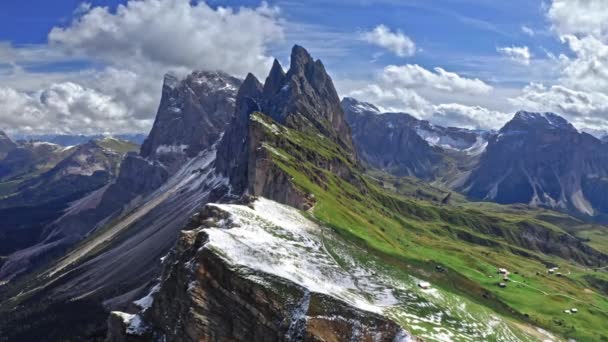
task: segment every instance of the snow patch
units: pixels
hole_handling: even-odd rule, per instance
[[[160,289],[160,284],[158,284],[153,287],[147,295],[133,302],[133,303],[138,306],[143,310],[141,311],[145,311],[151,307],[153,303],[154,298],[153,297]]]
[[[188,145],[183,144],[179,145],[161,145],[156,148],[156,154],[171,154],[169,153],[183,154],[185,150],[190,146]]]

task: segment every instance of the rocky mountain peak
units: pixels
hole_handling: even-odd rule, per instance
[[[341,102],[343,108],[346,114],[352,113],[353,114],[381,114],[380,109],[371,103],[363,102],[351,97],[344,97]]]
[[[290,73],[294,74],[300,72],[304,72],[308,66],[314,63],[313,59],[306,49],[298,45],[294,45],[292,49],[290,60],[291,61],[290,68]]]
[[[165,75],[161,100],[156,118],[152,129],[148,137],[144,142],[141,149],[141,155],[161,162],[171,170],[175,171],[187,159],[195,156],[218,141],[230,121],[235,109],[237,91],[241,85],[242,81],[220,71],[195,71],[181,80],[170,74]]]
[[[284,84],[286,75],[279,61],[275,59],[273,65],[264,85],[264,96],[270,96],[278,92]]]
[[[258,99],[262,95],[262,91],[264,87],[259,81],[253,74],[249,73],[246,77],[244,81],[238,91],[237,96],[237,102],[245,98],[249,97]]]
[[[300,130],[313,129],[328,137],[339,144],[354,156],[354,149],[352,144],[351,133],[345,118],[338,95],[331,78],[327,73],[321,61],[314,61],[308,52],[300,46],[296,45],[292,49],[290,69],[285,76],[281,84],[273,84],[271,88],[277,91],[273,94],[265,94],[263,101],[262,111],[278,122],[292,128]],[[274,81],[278,78],[271,73],[270,79]],[[278,68],[273,68],[277,74],[279,65],[275,64]]]
[[[515,115],[512,120],[507,123],[501,130],[501,132],[531,128],[538,129],[562,129],[577,132],[576,128],[565,119],[562,117],[556,114],[548,112],[543,113],[539,113],[523,111],[519,111]]]

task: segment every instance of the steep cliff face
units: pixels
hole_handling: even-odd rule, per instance
[[[590,216],[606,213],[608,209],[608,202],[605,197],[600,195],[608,186],[605,180],[608,175],[608,151],[601,141],[585,133],[580,133],[564,119],[552,113],[536,113],[520,112],[500,130],[498,135],[491,140],[478,166],[474,171],[462,189],[473,198],[495,201],[499,203],[522,203],[553,208]]]
[[[298,130],[315,129],[343,147],[354,156],[354,151],[350,129],[348,125],[332,80],[319,59],[315,61],[305,49],[297,45],[292,48],[290,70],[284,75],[281,65],[276,60],[270,73],[265,83],[263,98],[261,102],[261,112],[265,113],[281,124]]]
[[[342,148],[342,157],[349,163],[355,163],[356,158],[349,127],[331,79],[320,61],[314,61],[303,47],[296,46],[292,49],[290,69],[286,74],[276,59],[263,86],[252,74],[248,75],[237,96],[236,114],[218,149],[217,170],[230,179],[233,194],[241,194],[247,192],[254,195],[261,195],[302,208],[309,205],[302,195],[289,188],[288,177],[277,167],[273,167],[266,155],[268,151],[263,148],[263,140],[277,133],[264,129],[265,115],[277,124],[293,131],[314,134],[327,138]],[[252,113],[262,113],[257,119],[251,119]],[[335,164],[340,161],[336,157]]]
[[[155,122],[151,131],[142,146],[141,153],[142,157],[155,159],[160,161],[167,166],[169,170],[174,171],[188,159],[208,148],[217,141],[226,128],[234,112],[237,91],[241,85],[241,80],[228,75],[222,72],[206,72],[202,71],[192,73],[182,80],[170,75],[165,76],[161,100]]]
[[[363,304],[356,304],[358,300],[367,301],[347,287],[342,290],[335,273],[345,272],[336,264],[321,260],[327,256],[317,255],[305,265],[286,265],[294,261],[286,255],[280,260],[282,253],[305,253],[298,244],[306,242],[294,240],[315,233],[306,231],[320,229],[293,210],[266,200],[260,200],[250,204],[251,208],[244,205],[209,205],[189,223],[193,229],[183,231],[177,246],[165,263],[165,269],[161,282],[146,299],[137,302],[143,311],[135,314],[114,313],[110,316],[108,341],[164,339],[170,341],[301,341],[413,341],[417,340],[381,314],[368,311],[376,305],[372,299],[367,310],[362,310]],[[284,240],[285,246],[279,247],[281,233],[292,235]],[[317,249],[316,242],[310,241],[310,248]],[[302,225],[297,228],[291,220],[296,220]],[[259,248],[266,244],[276,250]],[[279,236],[267,235],[274,230]],[[315,274],[319,284],[313,285]],[[259,235],[251,240],[245,236]],[[346,285],[350,280],[342,280]]]

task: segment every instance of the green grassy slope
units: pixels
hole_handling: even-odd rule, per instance
[[[255,113],[255,120],[267,122],[268,131],[263,145],[277,166],[292,177],[292,182],[302,191],[314,195],[316,203],[311,215],[344,237],[361,246],[397,269],[430,281],[441,288],[482,304],[517,322],[528,323],[556,333],[564,337],[585,341],[608,340],[608,300],[597,281],[590,281],[591,277],[607,284],[608,276],[605,271],[591,269],[603,266],[602,254],[595,250],[605,250],[605,234],[599,230],[602,239],[595,239],[594,250],[585,245],[570,248],[558,244],[566,237],[572,237],[558,224],[561,219],[569,222],[566,216],[545,212],[517,206],[507,207],[482,203],[468,203],[455,194],[449,205],[442,205],[436,202],[444,193],[441,189],[424,187],[412,180],[397,182],[364,175],[362,170],[345,158],[341,148],[319,134],[298,132],[278,125],[262,114]],[[497,267],[505,267],[512,272],[506,288],[496,286],[502,279],[496,272]],[[551,241],[552,247],[531,244],[525,234],[539,234],[541,240]],[[347,177],[339,177],[327,169],[327,165],[339,165],[349,170]],[[554,265],[559,265],[562,276],[548,274],[547,268]],[[577,314],[565,314],[564,309],[577,308]],[[424,190],[424,195],[416,196],[418,187]]]

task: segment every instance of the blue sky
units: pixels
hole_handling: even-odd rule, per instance
[[[515,0],[511,1],[473,0],[296,1],[210,0],[205,3],[185,0],[100,0],[85,3],[77,0],[49,1],[31,0],[26,2],[4,2],[0,4],[0,103],[24,103],[23,107],[9,106],[21,119],[11,118],[3,129],[10,131],[112,131],[123,130],[146,131],[152,122],[163,72],[186,73],[193,69],[223,69],[242,78],[248,70],[263,78],[270,60],[275,57],[287,65],[291,45],[300,43],[325,62],[342,96],[355,96],[374,103],[387,110],[401,110],[440,124],[480,128],[498,128],[518,109],[557,111],[580,127],[605,129],[608,125],[603,115],[608,94],[594,89],[593,84],[603,84],[602,72],[576,76],[588,63],[605,64],[604,55],[590,56],[584,49],[600,50],[606,43],[602,0]],[[41,125],[32,119],[48,119],[48,124]],[[598,19],[577,23],[579,17],[594,18]],[[221,8],[232,8],[227,16]],[[588,97],[578,102],[581,92]],[[576,103],[566,106],[574,98]]]
[[[393,1],[332,1],[330,5],[325,1],[310,0],[306,1],[268,1],[269,4],[280,8],[284,17],[291,22],[313,25],[317,32],[310,32],[317,37],[302,37],[298,34],[286,37],[286,44],[312,42],[313,46],[307,47],[337,72],[351,75],[357,73],[370,73],[375,66],[406,62],[419,64],[428,68],[438,66],[470,76],[487,78],[489,70],[500,57],[496,50],[499,46],[528,45],[535,54],[544,54],[543,48],[556,53],[563,53],[563,45],[553,36],[542,32],[547,30],[548,24],[543,12],[541,1],[531,0],[498,1],[480,0],[446,0],[424,1],[413,0]],[[47,1],[43,0],[30,0],[26,2],[3,2],[0,6],[0,41],[7,41],[17,46],[29,44],[43,44],[47,42],[48,33],[53,27],[69,25],[75,11],[82,2],[78,0]],[[324,34],[350,35],[370,29],[382,23],[394,30],[400,30],[415,41],[420,51],[415,55],[404,59],[382,51],[378,48],[346,39],[337,46],[325,46]],[[211,6],[254,7],[260,5],[259,1],[215,1],[208,2]],[[128,1],[98,0],[90,2],[94,6],[108,6],[112,8]],[[284,51],[284,44],[273,48],[273,54],[283,60],[287,59],[288,51]],[[502,77],[497,71],[487,82],[511,82],[510,77]],[[49,63],[48,70],[69,68],[69,63]],[[542,33],[534,37],[527,36],[522,30],[523,25]],[[518,75],[516,85],[526,83],[532,78],[525,75]],[[81,63],[73,63],[75,68],[88,66]],[[369,69],[359,67],[370,63]]]

